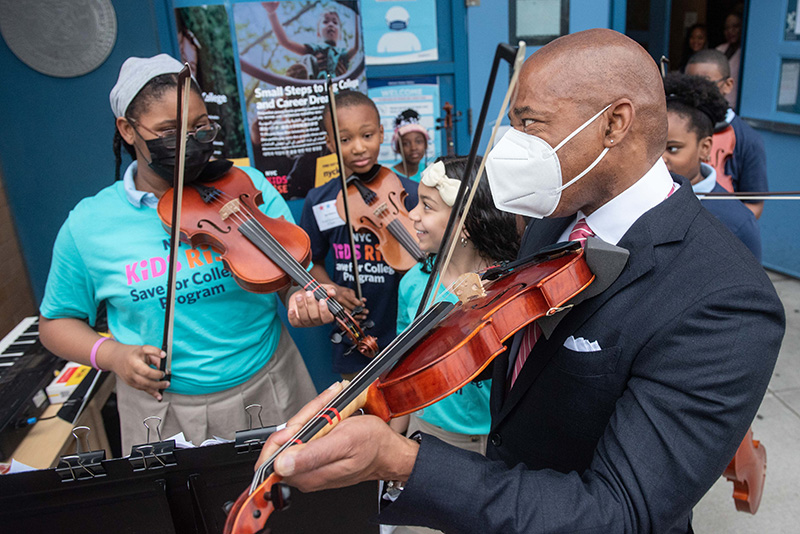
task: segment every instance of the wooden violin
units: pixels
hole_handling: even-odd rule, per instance
[[[759,507],[763,491],[767,468],[766,450],[763,444],[753,438],[752,428],[750,428],[736,452],[733,458],[723,474],[727,480],[731,481],[734,485],[733,496],[736,508],[739,511],[755,514]]]
[[[311,291],[317,300],[325,301],[339,326],[351,340],[358,351],[370,358],[378,351],[375,337],[365,335],[359,325],[341,304],[329,296],[327,292],[306,270],[310,260],[310,239],[302,229],[282,218],[269,218],[257,206],[263,202],[262,195],[245,172],[234,167],[211,183],[194,183],[183,190],[180,230],[180,240],[193,246],[208,245],[222,254],[221,260],[239,285],[247,291],[259,293],[275,292],[294,282],[307,291]],[[169,189],[158,202],[158,214],[165,228],[171,228],[173,190]]]
[[[283,497],[273,467],[274,459],[287,448],[321,436],[330,431],[337,422],[360,409],[386,420],[423,408],[457,391],[478,375],[496,356],[505,350],[504,341],[536,319],[559,312],[567,302],[590,285],[594,277],[585,260],[583,251],[577,243],[569,243],[532,258],[530,263],[515,266],[512,270],[493,269],[484,274],[484,280],[474,282],[476,291],[466,294],[459,303],[438,302],[421,315],[340,393],[267,461],[257,469],[251,485],[232,506],[224,530],[226,534],[251,534],[263,529],[268,517],[276,507],[280,508]]]
[[[458,121],[461,115],[460,111],[453,113],[453,105],[448,102],[446,102],[443,107],[446,116],[436,121],[443,123],[435,128],[445,130],[446,146],[446,152],[447,156],[455,156],[455,150],[453,133],[454,123]]]
[[[730,192],[733,192],[733,186],[732,177],[726,173],[726,162],[732,158],[736,141],[735,134],[732,126],[729,125],[720,131],[714,133],[712,137],[711,156],[709,163],[716,171],[717,181],[723,188]]]
[[[415,231],[404,202],[408,194],[397,176],[390,169],[376,164],[369,173],[352,175],[347,180],[347,195],[350,219],[355,230],[372,232],[379,240],[378,248],[385,262],[397,271],[406,272],[418,263],[425,260],[425,255],[421,250],[415,236]],[[336,199],[337,211],[342,219],[348,220],[344,208],[341,190]]]

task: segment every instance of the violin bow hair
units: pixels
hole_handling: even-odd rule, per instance
[[[168,271],[167,292],[165,304],[165,323],[162,344],[162,350],[166,353],[166,357],[161,360],[160,369],[165,373],[164,380],[170,380],[171,372],[175,303],[177,260],[180,241],[180,224],[186,145],[186,134],[188,127],[188,112],[191,83],[191,71],[189,66],[186,62],[178,75],[178,94],[177,115],[179,119],[176,130],[176,162],[173,180],[173,210],[170,238],[170,254]]]
[[[442,242],[436,256],[431,274],[428,279],[423,295],[416,313],[418,315],[427,308],[429,302],[435,302],[439,287],[431,294],[435,281],[439,278],[439,274],[446,270],[457,242],[455,236],[459,235],[475,194],[480,179],[483,174],[487,156],[493,145],[496,134],[517,83],[520,68],[525,58],[526,45],[521,40],[516,48],[504,43],[499,44],[496,51],[477,125],[458,193],[449,217]],[[476,161],[477,153],[499,67],[501,59],[509,62],[514,68],[505,97],[493,129],[485,152],[474,180],[470,179]]]

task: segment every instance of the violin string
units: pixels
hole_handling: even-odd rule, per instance
[[[268,245],[275,255],[285,260],[293,267],[299,264],[271,234],[259,223],[255,229],[260,233],[264,232],[261,236],[264,240],[263,244]],[[249,218],[248,220],[237,212],[232,213],[229,218],[234,220],[241,226],[249,220],[255,220],[258,224],[258,221],[247,211]],[[218,190],[220,194],[211,200],[216,204],[224,206],[226,203],[219,199],[224,198],[230,200],[234,200],[235,198],[222,191]],[[298,278],[306,283],[312,280],[310,276],[306,279],[301,275],[308,273],[301,269],[292,270],[294,271],[288,274],[294,278]],[[242,208],[247,209],[247,205],[241,205]]]
[[[390,233],[407,252],[415,259],[423,254],[417,243],[402,223],[395,216],[392,220],[385,224]],[[388,219],[388,214],[382,213],[378,217],[383,220]]]
[[[338,395],[315,414],[312,418],[308,420],[298,432],[280,447],[262,464],[257,468],[252,481],[250,494],[266,479],[267,471],[271,469],[277,456],[291,446],[302,440],[312,427],[325,413],[343,402],[352,390],[363,387],[365,381],[369,380],[370,385],[375,378],[370,376],[374,369],[380,365],[393,354],[399,345],[404,344],[409,337],[416,333],[418,325],[427,320],[431,308],[418,317],[374,358],[354,378]],[[343,410],[347,406],[340,406],[339,411]]]
[[[306,286],[311,282],[317,282],[275,238],[274,236],[259,223],[254,227],[262,241],[276,256],[281,258],[292,270],[289,274],[292,278],[303,282],[302,287]],[[348,322],[343,306],[334,299],[328,297],[328,301],[331,305],[331,310],[334,315],[346,323]],[[227,203],[223,199],[230,201],[236,199],[223,191],[217,190],[220,194],[213,197],[211,201],[215,204],[224,206]],[[228,216],[241,226],[247,221],[239,212],[235,212]],[[254,221],[258,223],[257,219],[253,216],[246,204],[241,204],[241,209]],[[327,293],[322,287],[317,284],[322,293],[327,297]]]
[[[280,267],[290,271],[289,275],[305,289],[312,281],[317,286],[312,292],[317,300],[324,300],[331,311],[350,334],[356,345],[363,339],[363,333],[341,304],[333,298],[329,296],[327,292],[277,240],[256,218],[251,212],[248,204],[240,204],[240,212],[233,212],[229,217],[237,222],[241,227],[248,219],[256,223],[251,227],[260,239],[260,243],[271,250],[274,255],[282,260],[285,265]],[[211,200],[218,205],[224,205],[223,198],[230,200],[234,198],[222,191],[216,190],[220,193]],[[251,218],[247,219],[240,214],[242,212]]]
[[[397,218],[395,218],[386,225],[389,231],[412,256],[415,259],[423,255],[423,254],[418,244],[407,230]]]
[[[421,256],[422,252],[417,243],[405,227],[399,221],[395,216],[392,220],[386,223],[386,227],[397,240],[405,250],[415,258]],[[388,219],[388,216],[385,212],[379,215],[379,218],[384,219]]]
[[[291,446],[302,440],[304,436],[320,417],[332,408],[336,408],[354,389],[362,387],[366,377],[370,375],[373,369],[383,363],[383,360],[391,354],[399,344],[404,342],[413,329],[409,327],[385,347],[383,351],[369,362],[343,390],[333,399],[321,409],[310,419],[286,442],[277,450],[262,464],[256,469],[251,486],[251,493],[266,479],[267,471],[271,469],[277,456]],[[419,324],[416,319],[412,325]],[[344,405],[339,411],[345,408]]]
[[[236,199],[223,191],[217,190],[220,194],[212,198],[213,203],[223,206],[228,203],[220,199],[224,199],[228,201]],[[249,219],[244,218],[239,212],[232,212],[228,218],[233,220],[240,226],[244,225],[249,220],[254,219],[251,214]],[[276,256],[280,255],[284,259],[288,259],[283,255],[284,251],[288,255],[284,248],[278,243],[278,247],[271,247],[271,249]],[[296,278],[297,272],[286,273]],[[265,245],[271,245],[267,242],[264,242]],[[264,232],[268,234],[265,228]]]
[[[398,218],[395,216],[387,223],[385,222],[390,216],[385,210],[379,214],[374,213],[378,210],[373,210],[373,214],[377,215],[385,224],[390,233],[398,242],[415,260],[420,257],[424,256],[417,242],[403,224],[399,222]],[[358,188],[361,195],[362,199],[366,205],[371,206],[378,201],[377,195],[373,197],[371,203],[364,197],[365,193]],[[365,185],[361,184],[368,192],[375,193]]]
[[[331,311],[338,317],[343,320],[345,319],[343,306],[334,299],[330,298],[327,292],[285,249],[266,228],[259,224],[255,227],[262,239],[281,255],[294,270],[294,278],[302,283],[301,287],[305,289],[309,283],[317,283],[313,293],[319,292],[324,297],[314,296],[319,300],[326,300],[326,304],[330,303]],[[249,207],[244,206],[244,210],[249,214]],[[251,214],[252,220],[257,222],[256,218]]]

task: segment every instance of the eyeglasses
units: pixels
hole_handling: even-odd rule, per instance
[[[213,121],[208,124],[199,127],[192,131],[187,132],[186,136],[193,136],[199,142],[205,144],[211,143],[216,137],[221,128],[219,124]],[[172,149],[176,148],[176,129],[170,129],[159,132],[156,132],[145,126],[134,119],[128,119],[129,122],[136,123],[149,133],[156,136],[161,139],[166,149]]]

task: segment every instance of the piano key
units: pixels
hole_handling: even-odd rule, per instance
[[[2,351],[2,354],[8,354],[14,352],[24,352],[30,348],[32,344],[24,343],[23,344],[17,343],[12,343],[6,350]]]
[[[29,329],[34,328],[38,333],[38,316],[32,316],[24,319],[1,340],[0,341],[0,353],[5,352],[8,347],[17,340],[18,337],[24,333],[27,333]]]

